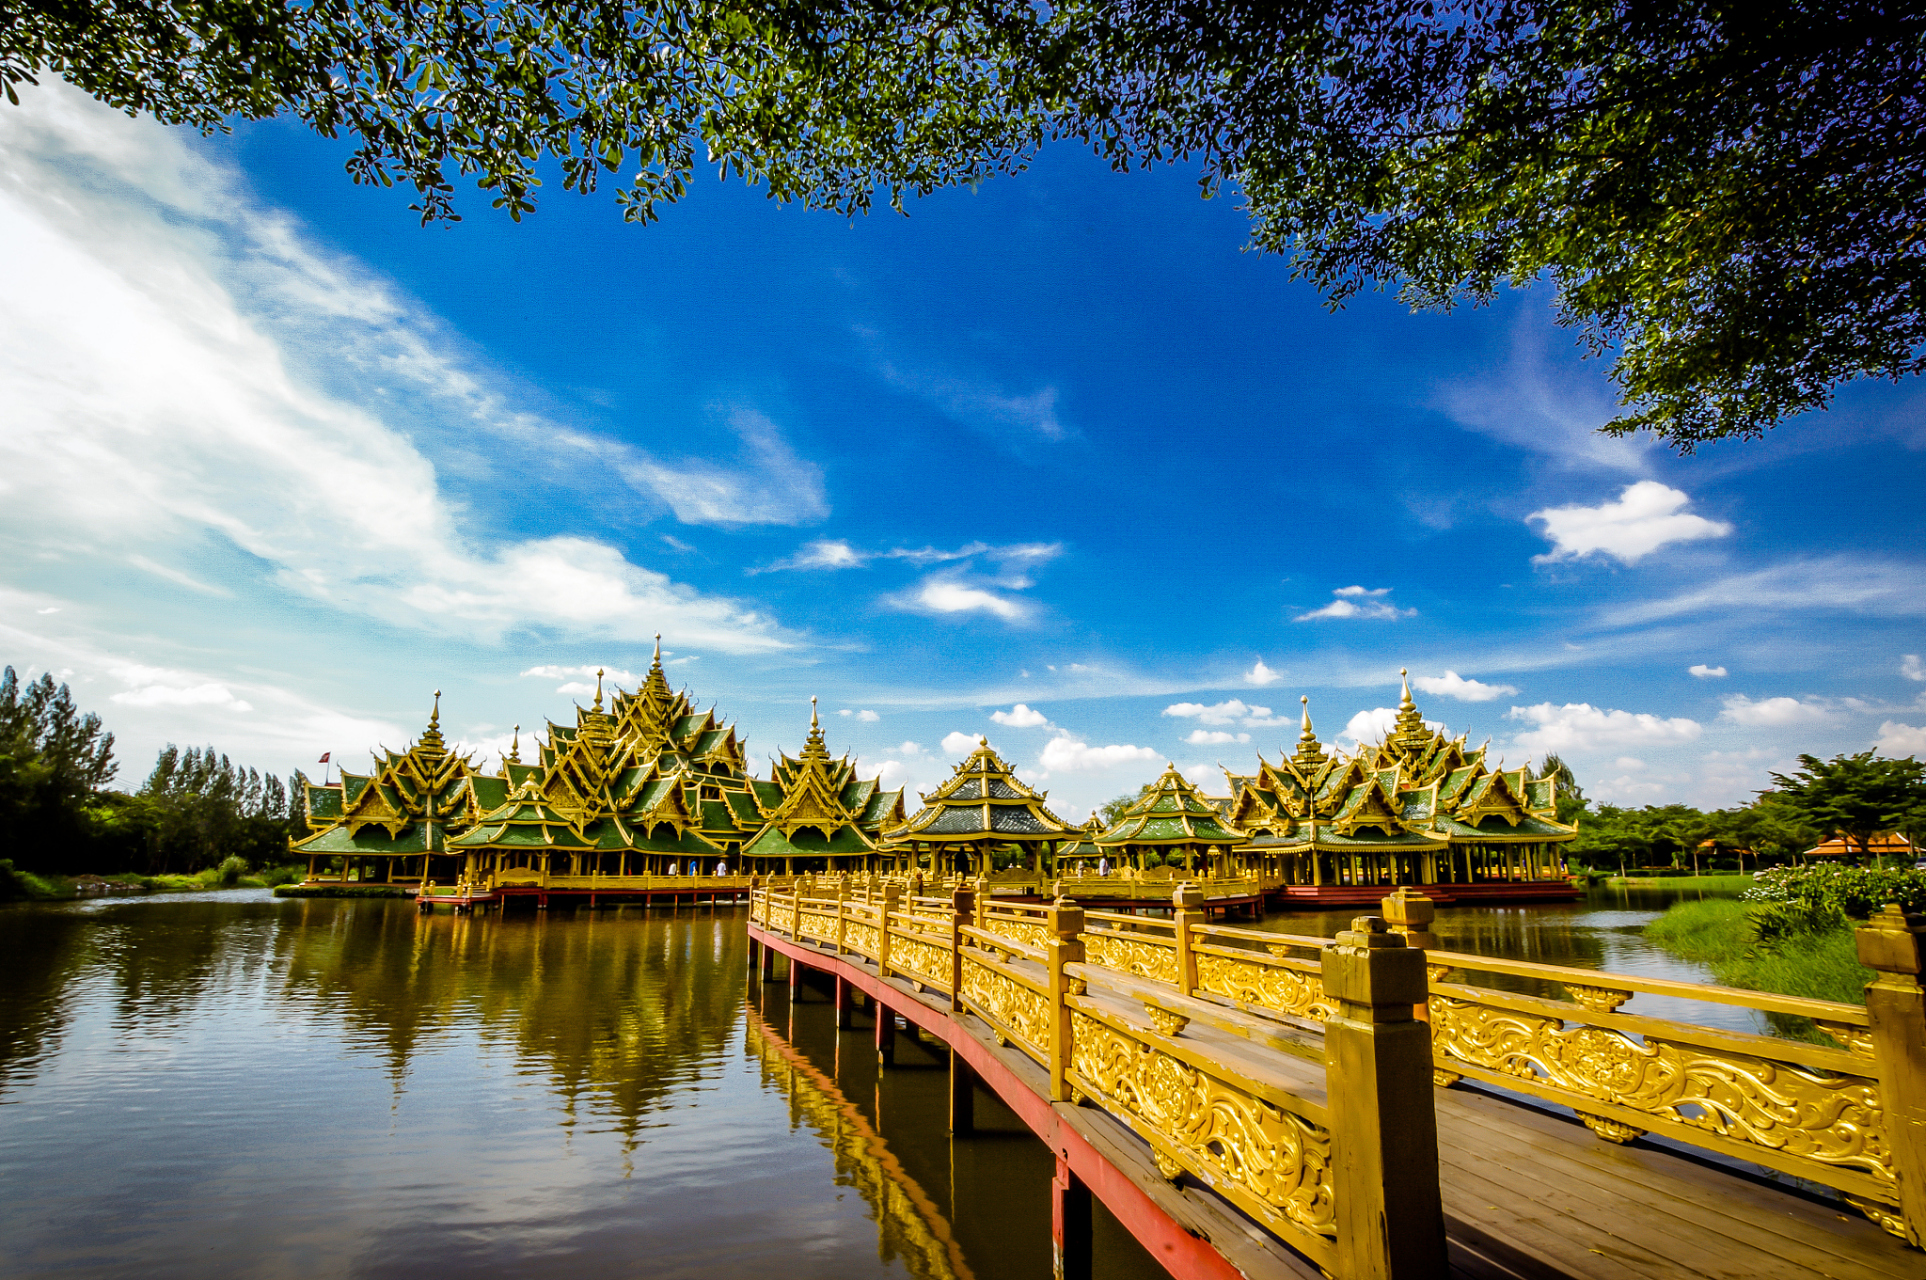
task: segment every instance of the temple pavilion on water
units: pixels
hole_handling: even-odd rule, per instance
[[[292,845],[314,879],[324,866],[344,880],[462,885],[463,892],[620,894],[653,877],[853,872],[985,877],[1004,893],[1111,897],[1179,877],[1223,885],[1238,897],[1339,902],[1374,901],[1388,885],[1418,885],[1440,900],[1515,900],[1573,895],[1560,849],[1577,831],[1557,821],[1555,780],[1487,764],[1486,751],[1427,727],[1406,683],[1392,732],[1346,756],[1318,742],[1306,707],[1296,752],[1246,775],[1229,773],[1230,796],[1207,797],[1170,765],[1112,825],[1067,823],[984,741],[909,815],[901,791],[858,776],[848,756],[832,757],[815,711],[801,753],[779,755],[766,779],[750,774],[744,743],[733,728],[667,685],[659,645],[641,688],[597,693],[571,724],[551,723],[531,762],[522,761],[520,736],[493,773],[449,748],[439,727],[439,695],[424,733],[405,751],[379,753],[373,772],[306,786],[305,812],[312,834]],[[1091,884],[1097,864],[1115,873]]]

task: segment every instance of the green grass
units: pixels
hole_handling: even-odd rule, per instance
[[[1695,876],[1611,876],[1608,882],[1614,886],[1647,887],[1738,893],[1755,887],[1757,882],[1750,873],[1721,873]]]
[[[0,860],[0,901],[56,900],[76,896],[71,884],[58,877],[45,877],[16,869],[11,860]]]
[[[1858,1004],[1864,1002],[1864,987],[1875,975],[1858,963],[1852,928],[1847,927],[1793,935],[1767,948],[1756,943],[1745,904],[1728,898],[1675,902],[1663,916],[1646,926],[1645,935],[1677,956],[1707,964],[1720,984],[1791,996]]]
[[[411,898],[416,891],[410,886],[373,883],[367,884],[352,883],[346,884],[333,883],[312,885],[290,883],[276,886],[273,893],[278,897],[305,898]]]

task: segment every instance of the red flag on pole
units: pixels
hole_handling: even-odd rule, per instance
[[[331,755],[331,751],[324,753],[317,763],[329,764]]]

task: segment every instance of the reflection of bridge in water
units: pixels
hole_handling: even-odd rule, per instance
[[[1171,919],[984,902],[965,888],[948,900],[859,895],[838,884],[755,894],[749,931],[764,982],[785,955],[793,995],[805,968],[832,976],[840,1026],[860,996],[872,1006],[879,1058],[889,1059],[898,1016],[948,1047],[953,1127],[964,1130],[980,1082],[1054,1152],[1053,1237],[1059,1277],[1091,1276],[1093,1197],[1175,1275],[1420,1280],[1456,1276],[1607,1280],[1833,1276],[1845,1280],[1921,1280],[1926,1265],[1926,1001],[1918,982],[1926,920],[1888,910],[1859,932],[1860,958],[1879,973],[1864,1007],[1439,951],[1427,930],[1431,904],[1399,893],[1335,942],[1211,924],[1199,893],[1178,889]],[[1832,1044],[1748,1034],[1620,1011],[1640,994],[1678,998],[1806,1020]]]
[[[945,1215],[841,1087],[775,1030],[752,1003],[746,1013],[747,1047],[761,1064],[764,1083],[780,1088],[790,1099],[792,1122],[807,1122],[833,1154],[838,1180],[854,1187],[868,1205],[878,1225],[880,1254],[884,1260],[899,1259],[916,1280],[975,1280]]]

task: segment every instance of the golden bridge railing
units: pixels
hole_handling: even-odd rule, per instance
[[[759,926],[811,946],[874,961],[881,977],[904,979],[980,1020],[997,1040],[1045,1067],[1051,1100],[1099,1107],[1143,1137],[1165,1176],[1192,1175],[1244,1210],[1331,1274],[1403,1280],[1442,1280],[1445,1257],[1426,1029],[1413,1016],[1424,989],[1423,958],[1375,917],[1322,948],[1318,969],[1323,987],[1338,994],[1321,1038],[1186,993],[1128,970],[1132,946],[1159,957],[1147,968],[1170,972],[1161,955],[1174,948],[1171,922],[1090,913],[1072,905],[1031,906],[984,901],[967,885],[947,899],[909,896],[887,883],[871,901],[852,895],[848,884],[800,881],[784,890],[756,889],[750,915]]]

